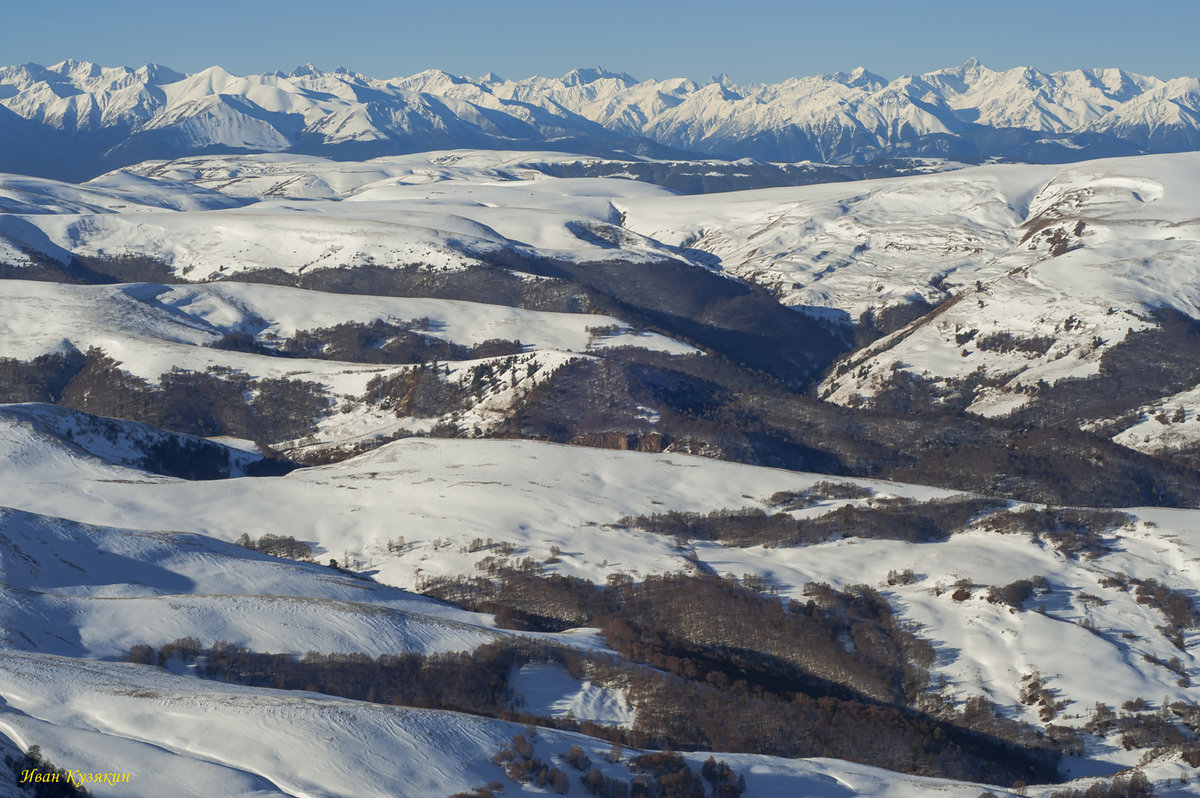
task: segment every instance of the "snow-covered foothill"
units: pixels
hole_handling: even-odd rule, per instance
[[[13,175],[0,177],[0,257],[19,266],[30,262],[29,250],[64,263],[73,255],[118,258],[135,255],[166,264],[177,277],[187,280],[222,278],[268,268],[297,273],[313,269],[368,265],[453,269],[482,264],[490,256],[511,251],[525,257],[550,257],[578,261],[620,260],[651,261],[674,257],[668,248],[622,230],[614,200],[672,196],[670,191],[648,183],[616,178],[554,178],[526,168],[504,169],[496,158],[465,158],[455,153],[436,153],[351,164],[313,157],[256,155],[149,164],[105,175],[81,186]],[[452,169],[442,164],[466,160]]]
[[[45,435],[58,440],[109,463],[136,468],[145,468],[153,453],[161,447],[194,447],[221,453],[214,461],[211,476],[246,476],[264,457],[253,442],[234,438],[206,439],[164,431],[141,423],[100,417],[58,406],[36,403],[0,405],[0,424],[25,424]]]
[[[289,796],[312,795],[409,796],[447,795],[500,781],[506,795],[545,795],[546,789],[508,780],[490,758],[519,734],[532,743],[534,756],[563,769],[574,783],[579,775],[561,762],[570,747],[578,745],[603,775],[629,781],[628,759],[641,752],[625,749],[617,762],[608,762],[609,744],[592,738],[546,729],[530,730],[517,724],[449,712],[383,706],[307,693],[251,688],[194,679],[147,666],[83,661],[46,655],[15,653],[0,659],[0,734],[23,748],[36,740],[44,755],[58,766],[87,773],[128,773],[127,783],[87,785],[99,796],[175,794],[189,796]],[[912,798],[933,794],[974,798],[989,786],[917,777],[830,759],[785,759],[756,755],[695,752],[684,755],[694,772],[711,756],[725,761],[745,778],[748,798],[787,794],[831,798],[857,797]],[[1182,769],[1169,762],[1158,769],[1177,778]],[[49,681],[63,686],[52,698],[41,687]],[[992,787],[996,795],[1010,798],[1016,793]],[[585,792],[572,783],[570,794]]]
[[[694,564],[673,539],[621,524],[622,518],[672,510],[703,512],[744,507],[774,509],[769,498],[778,491],[806,490],[823,477],[682,456],[596,450],[522,441],[406,439],[335,465],[308,468],[282,477],[201,483],[113,474],[86,462],[63,459],[51,442],[32,440],[14,428],[3,452],[10,505],[29,512],[66,515],[81,522],[147,530],[173,528],[232,541],[243,533],[295,535],[315,545],[318,558],[342,557],[383,583],[411,589],[430,577],[470,574],[503,543],[515,559],[551,560],[543,569],[603,583],[611,572],[640,576],[686,570]],[[1113,533],[1111,549],[1093,559],[1068,557],[1044,540],[974,528],[938,544],[850,538],[797,548],[730,547],[694,540],[696,562],[719,573],[760,574],[784,596],[804,601],[804,585],[817,580],[841,589],[860,583],[882,588],[900,615],[943,651],[931,669],[934,682],[945,676],[944,697],[956,702],[981,692],[1036,719],[1038,708],[1019,704],[1023,677],[1036,671],[1066,704],[1061,723],[1085,723],[1096,701],[1118,706],[1131,698],[1190,697],[1177,672],[1161,664],[1177,657],[1188,676],[1200,679],[1200,665],[1192,655],[1195,631],[1185,631],[1181,650],[1164,631],[1160,611],[1138,602],[1133,591],[1113,588],[1110,579],[1118,573],[1188,592],[1200,586],[1200,542],[1190,530],[1195,511],[1132,510],[1128,524]],[[1044,577],[1046,586],[1020,610],[986,600],[988,589],[1035,577]],[[856,480],[877,495],[926,500],[955,494],[917,486]],[[889,572],[909,569],[918,576],[912,584],[888,586]],[[968,600],[955,600],[954,585],[962,580],[975,585]],[[826,500],[802,513],[829,512],[846,501]],[[387,545],[399,537],[406,544],[397,553]]]
[[[978,283],[960,279],[961,290],[936,311],[850,357],[841,373],[828,379],[821,394],[840,403],[866,399],[886,384],[895,367],[937,382],[977,374],[998,384],[977,393],[970,410],[986,415],[1001,415],[1028,403],[1036,385],[1097,374],[1103,353],[1132,332],[1154,328],[1156,311],[1171,309],[1193,318],[1200,316],[1200,275],[1195,267],[1200,253],[1200,225],[1195,222],[1200,196],[1195,190],[1200,173],[1200,159],[1192,154],[1094,162],[1060,169],[1031,199],[1024,222],[1010,231],[1012,246],[991,254],[990,267],[998,276],[979,275]]]

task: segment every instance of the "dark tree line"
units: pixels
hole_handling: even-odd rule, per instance
[[[274,268],[260,269],[231,276],[228,280],[290,286],[329,293],[379,296],[439,298],[472,301],[542,311],[610,314],[617,309],[611,299],[566,279],[525,280],[506,267],[518,265],[521,256],[493,256],[497,267],[469,265],[459,269],[441,270],[418,265],[392,267],[373,264],[312,269],[299,274]]]
[[[272,556],[297,560],[312,561],[314,550],[311,545],[292,536],[286,536],[267,533],[254,540],[247,533],[243,533],[235,543],[240,546]]]
[[[1142,772],[1138,771],[1128,776],[1118,776],[1109,782],[1098,782],[1085,789],[1064,790],[1052,793],[1046,798],[1152,798],[1156,793],[1148,779]]]
[[[281,340],[269,337],[260,338],[243,332],[231,332],[209,345],[216,348],[274,356],[323,359],[350,362],[388,364],[414,364],[438,361],[475,359],[519,354],[525,350],[519,341],[492,339],[470,346],[461,345],[427,334],[431,324],[428,317],[399,324],[377,320],[370,323],[344,322],[330,327],[296,331],[292,336]]]
[[[1045,508],[1024,507],[1016,510],[1005,510],[991,515],[983,521],[986,528],[999,533],[1029,534],[1035,541],[1046,539],[1065,555],[1073,559],[1083,556],[1090,559],[1103,555],[1111,550],[1108,536],[1132,520],[1127,514],[1113,510],[1085,508]]]
[[[788,389],[771,376],[712,350],[701,356],[674,356],[630,348],[605,350],[602,357],[567,364],[533,390],[495,434],[602,447],[695,453],[731,461],[844,476],[896,479],[1031,502],[1079,506],[1195,505],[1200,503],[1200,476],[1192,467],[1130,450],[1102,437],[1069,426],[1031,425],[1010,419],[985,419],[930,399],[914,400],[909,406],[880,409],[840,407]],[[644,416],[643,407],[653,407],[658,418],[652,425]]]
[[[410,370],[387,376],[374,376],[367,384],[363,400],[395,413],[399,417],[437,417],[466,408],[469,394],[463,385],[442,379],[438,363],[420,365]]]
[[[156,650],[146,645],[135,646],[128,655],[132,662],[163,665],[176,658],[189,662],[204,660],[199,672],[203,677],[263,687],[312,691],[381,703],[460,711],[576,731],[634,747],[722,750],[793,757],[830,756],[917,774],[1008,783],[1021,779],[1054,780],[1057,752],[1049,742],[1014,737],[1009,739],[879,703],[766,690],[751,684],[719,686],[585,652],[511,640],[486,645],[469,654],[379,656],[309,654],[303,657],[259,653],[221,643],[205,649],[197,639],[185,638]],[[638,711],[635,726],[629,731],[561,718],[538,718],[512,711],[511,673],[523,664],[537,661],[561,662],[578,678],[587,675],[606,683],[623,685]],[[530,761],[514,766],[513,778],[553,777],[549,769]],[[1012,731],[1014,726],[996,722],[994,729]],[[728,775],[717,769],[718,782],[728,784]]]
[[[529,570],[499,568],[488,578],[438,578],[422,584],[424,593],[475,609],[496,613],[498,621],[519,628],[552,632],[579,626],[599,626],[610,644],[625,657],[728,689],[850,698],[869,696],[872,700],[907,706],[925,687],[933,654],[931,647],[897,622],[885,600],[870,588],[860,585],[842,593],[822,584],[808,584],[806,602],[782,600],[715,576],[651,575],[639,584],[616,576],[602,589],[585,580],[558,575],[540,576]]]
[[[782,547],[815,544],[848,537],[926,542],[943,541],[962,529],[974,518],[1000,510],[1008,504],[995,500],[964,498],[913,502],[903,500],[881,501],[866,507],[848,504],[819,517],[797,519],[785,512],[770,514],[758,508],[713,511],[706,514],[676,511],[622,519],[622,524],[684,540],[710,540],[733,546],[755,546]]]
[[[497,613],[497,621],[518,628],[557,630],[580,625],[599,626],[610,646],[627,659],[656,669],[630,671],[626,679],[638,717],[633,731],[654,746],[767,753],[783,756],[833,756],[908,772],[985,780],[1054,779],[1059,742],[1037,736],[1031,729],[996,717],[997,708],[985,706],[948,722],[913,712],[908,706],[927,683],[932,649],[895,621],[885,601],[867,587],[840,592],[823,585],[811,585],[805,602],[785,602],[720,578],[673,575],[647,578],[641,585],[615,575],[603,589],[583,580],[555,575],[540,577],[535,568],[509,569],[493,566],[487,578],[429,580],[423,590],[471,609]]]
[[[157,649],[142,644],[131,649],[130,660],[137,663],[164,665],[173,658],[194,662],[203,654],[202,675],[208,678],[231,681],[244,685],[294,690],[307,690],[377,703],[450,710],[500,717],[508,714],[513,697],[507,681],[511,670],[544,652],[534,647],[527,648],[505,642],[485,645],[471,653],[382,655],[375,659],[361,654],[339,654],[323,655],[311,652],[299,660],[290,655],[253,652],[241,646],[218,643],[206,648],[195,638],[184,638]]]
[[[232,435],[253,440],[261,445],[302,437],[313,430],[318,419],[327,411],[330,401],[319,384],[284,378],[251,379],[242,373],[215,366],[201,372],[174,369],[161,375],[157,386],[131,374],[101,350],[93,348],[82,354],[76,352],[43,356],[27,362],[0,357],[0,402],[36,401],[53,403],[101,416],[137,421],[167,430],[200,436]]]

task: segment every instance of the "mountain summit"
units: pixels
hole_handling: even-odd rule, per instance
[[[47,68],[32,63],[0,70],[0,113],[0,170],[77,180],[142,160],[211,152],[298,152],[347,159],[456,147],[561,149],[596,154],[630,151],[661,157],[695,156],[860,164],[900,156],[1064,162],[1097,157],[1195,149],[1200,143],[1200,86],[1195,79],[1162,80],[1113,69],[1045,73],[1026,67],[995,71],[973,58],[956,67],[889,80],[858,66],[855,70],[768,84],[736,84],[725,76],[701,84],[685,79],[643,80],[599,67],[575,69],[559,78],[467,78],[432,70],[408,77],[379,80],[340,68],[327,73],[307,63],[287,73],[235,76],[216,65],[189,77],[157,65],[134,69],[67,60]]]

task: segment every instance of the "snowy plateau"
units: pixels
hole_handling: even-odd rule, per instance
[[[976,63],[891,82],[862,70],[765,86],[638,80],[596,69],[518,81],[430,73],[382,82],[342,70],[238,77],[216,67],[194,75],[69,63],[0,68],[0,456],[0,754],[0,798],[28,794],[18,782],[28,749],[66,773],[127,775],[83,784],[99,796],[924,796],[1196,795],[1200,789],[1200,165],[1197,83],[1102,71],[993,71]]]

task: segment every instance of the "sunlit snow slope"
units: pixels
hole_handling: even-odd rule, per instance
[[[965,498],[950,489],[760,467],[680,454],[592,449],[531,440],[487,439],[534,394],[569,389],[551,381],[570,364],[602,362],[610,347],[632,347],[631,363],[710,364],[715,353],[607,314],[542,310],[486,301],[347,293],[218,278],[301,280],[323,269],[441,274],[491,270],[523,285],[552,279],[521,267],[555,262],[584,270],[682,267],[714,281],[755,283],[864,346],[847,354],[818,388],[821,397],[851,408],[883,401],[904,374],[949,391],[971,381],[965,411],[994,418],[1031,407],[1056,384],[1103,372],[1107,353],[1176,317],[1200,317],[1200,155],[1174,154],[1053,166],[993,165],[901,179],[687,197],[626,179],[555,179],[526,166],[546,153],[456,151],[347,163],[294,155],[215,156],[148,162],[77,185],[8,175],[0,184],[0,365],[104,355],[147,386],[177,371],[303,382],[328,403],[304,440],[205,440],[35,401],[0,405],[0,736],[21,747],[37,744],[57,763],[100,771],[137,762],[135,786],[97,786],[97,795],[447,795],[493,782],[500,772],[487,760],[521,728],[490,719],[204,681],[178,662],[164,669],[121,662],[135,644],[159,647],[183,637],[287,655],[463,652],[520,634],[570,648],[612,653],[595,629],[514,633],[495,620],[417,594],[435,578],[485,574],[498,563],[597,583],[672,573],[730,575],[804,608],[815,584],[876,589],[910,632],[932,643],[934,657],[913,708],[933,712],[985,695],[1011,717],[1045,728],[1044,706],[1027,699],[1034,678],[1053,696],[1054,724],[1081,729],[1102,704],[1195,702],[1200,629],[1172,623],[1144,589],[1148,584],[1190,603],[1200,592],[1198,510],[1136,507],[1104,515],[1087,547],[1073,551],[1048,533],[1000,527],[995,516],[1046,508],[998,501],[932,542],[859,537],[849,528],[804,546],[736,545],[657,533],[638,516],[746,510],[807,519]],[[977,795],[994,787],[914,778],[845,762],[721,754],[745,776],[749,795]],[[514,702],[539,713],[629,727],[643,709],[618,685],[576,678],[558,665],[535,663],[513,674]],[[419,362],[353,362],[268,349],[317,330],[378,324],[411,330],[459,355]],[[1129,417],[1084,419],[1120,444],[1152,452],[1185,448],[1200,439],[1195,383],[1138,401]],[[1141,764],[1165,796],[1194,789],[1177,754],[1158,756],[1113,734],[1092,736],[1066,773],[1105,775]],[[499,370],[450,413],[401,416],[369,387],[423,372],[465,393],[484,368]],[[595,739],[542,730],[536,749],[548,759],[578,743],[607,774],[630,776]],[[187,480],[151,466],[162,447],[202,447],[216,466]],[[314,562],[280,560],[234,543],[267,535],[292,536],[311,547]],[[158,277],[142,282],[87,281],[84,263],[142,266]],[[330,454],[298,469],[262,457],[273,446],[287,454]],[[261,94],[264,87],[209,71],[211,85]],[[1098,125],[1095,115],[1059,96],[1054,107]],[[997,598],[1020,580],[1032,580],[1027,599]],[[508,355],[462,355],[498,340]],[[1007,124],[1041,112],[1010,105]],[[425,437],[452,420],[455,439]],[[785,507],[779,496],[807,494],[811,502]],[[1124,77],[1094,76],[1116,93]],[[916,319],[886,330],[889,313]],[[841,81],[875,85],[866,72]],[[508,794],[538,792],[511,781]]]

